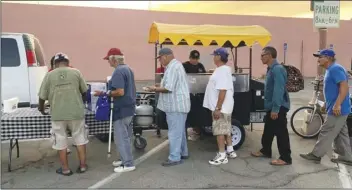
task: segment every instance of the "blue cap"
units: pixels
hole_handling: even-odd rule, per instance
[[[223,58],[227,58],[229,54],[228,53],[227,49],[225,48],[219,48],[215,50],[211,55],[215,55],[213,56],[217,55],[221,56]]]
[[[324,56],[333,57],[335,56],[335,52],[331,49],[325,49],[318,51],[319,52],[313,54],[314,57]]]

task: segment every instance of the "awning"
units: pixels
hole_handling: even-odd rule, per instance
[[[178,45],[201,45],[205,46],[214,45],[228,47],[235,46],[233,47],[244,46],[251,46],[257,43],[264,47],[271,40],[271,36],[270,32],[263,27],[257,25],[247,26],[233,26],[211,25],[184,25],[170,24],[158,23],[154,22],[150,29],[148,42],[151,43],[167,44]]]

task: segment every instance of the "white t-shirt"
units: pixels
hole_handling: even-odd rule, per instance
[[[215,70],[211,76],[207,85],[205,94],[204,98],[203,107],[207,108],[212,111],[215,111],[218,100],[220,90],[226,90],[226,93],[224,101],[222,105],[221,112],[227,114],[232,114],[233,109],[234,105],[234,102],[233,93],[234,95],[232,73],[231,67],[227,66],[228,65],[224,65],[215,69]]]

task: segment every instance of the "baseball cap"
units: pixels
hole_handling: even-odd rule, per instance
[[[55,54],[55,57],[54,55],[53,61],[54,63],[58,61],[69,61],[69,57],[65,54],[60,52],[60,53]]]
[[[319,52],[313,54],[314,57],[324,56],[333,57],[335,56],[335,52],[331,49],[325,49],[318,51]]]
[[[157,59],[164,55],[169,55],[173,54],[173,51],[169,48],[163,48],[159,50],[158,55],[156,58]]]
[[[200,58],[200,54],[199,51],[195,50],[192,50],[190,53],[189,58],[195,59],[199,59]]]
[[[227,58],[229,54],[228,55],[227,49],[223,48],[219,48],[215,50],[211,55],[218,55],[224,58]]]
[[[118,55],[122,56],[123,54],[119,48],[111,48],[108,52],[106,56],[102,59],[107,60],[108,60],[111,55]]]

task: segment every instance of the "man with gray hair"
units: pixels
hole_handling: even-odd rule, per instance
[[[335,163],[343,163],[348,165],[352,165],[352,155],[348,130],[346,123],[347,118],[351,111],[351,107],[349,95],[348,79],[348,75],[344,67],[336,62],[335,53],[332,49],[324,49],[312,55],[317,58],[318,65],[326,70],[324,78],[324,91],[325,103],[323,107],[327,112],[327,116],[325,121],[321,128],[321,131],[318,137],[318,139],[312,151],[306,154],[299,154],[302,158],[316,162],[320,162],[322,158],[328,151],[333,143],[334,145],[334,152],[338,155],[330,160]]]
[[[135,170],[135,166],[133,160],[132,149],[131,145],[132,133],[132,129],[131,122],[135,113],[136,93],[136,89],[135,85],[134,74],[132,70],[129,66],[125,64],[124,60],[124,56],[120,49],[116,48],[111,48],[107,55],[104,59],[108,61],[111,67],[115,68],[108,86],[108,90],[106,93],[106,95],[114,98],[113,120],[114,132],[114,140],[121,158],[121,159],[113,162],[113,166],[117,167],[113,170],[116,172],[126,172]],[[97,90],[94,95],[101,95],[105,93]]]
[[[157,58],[159,61],[166,69],[162,80],[160,86],[155,86],[145,87],[145,91],[150,91],[160,93],[157,108],[165,112],[168,126],[169,151],[170,151],[168,159],[161,164],[164,166],[172,166],[177,165],[182,163],[182,159],[187,159],[189,155],[188,156],[188,151],[186,133],[185,122],[186,124],[187,115],[190,110],[190,94],[185,70],[181,62],[175,59],[172,50],[168,48],[164,48],[159,51],[159,54]]]

